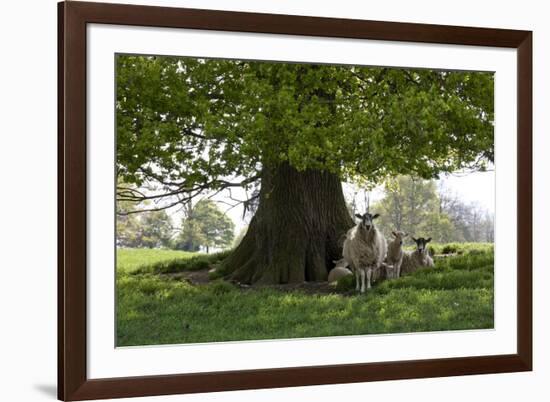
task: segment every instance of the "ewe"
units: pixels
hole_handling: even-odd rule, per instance
[[[373,220],[377,218],[379,214],[372,215],[368,212],[362,215],[356,214],[356,217],[360,219],[360,223],[355,226],[347,232],[343,248],[343,257],[349,264],[356,277],[356,290],[360,290],[361,294],[365,292],[365,275],[367,278],[367,289],[371,289],[371,278],[380,268],[386,255],[387,247],[386,241],[384,237],[374,225]]]
[[[401,273],[407,274],[411,273],[415,271],[421,267],[430,267],[434,266],[433,261],[428,252],[427,245],[431,240],[431,237],[427,239],[421,238],[416,239],[412,237],[416,244],[416,250],[411,253],[404,253],[401,268]]]
[[[387,264],[393,265],[393,270],[387,272],[388,279],[399,278],[401,273],[401,267],[403,259],[404,253],[402,246],[403,244],[403,240],[408,234],[401,231],[392,231],[394,238],[388,245],[388,248],[386,260]]]

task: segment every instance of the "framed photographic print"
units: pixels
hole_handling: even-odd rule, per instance
[[[62,401],[523,371],[532,370],[532,32],[524,31],[97,3],[59,2],[59,147],[58,396]]]

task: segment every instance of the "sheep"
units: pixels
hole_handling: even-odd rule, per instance
[[[416,239],[413,237],[411,237],[416,244],[416,249],[411,253],[404,253],[401,268],[401,273],[408,274],[414,272],[418,269],[422,267],[433,267],[434,265],[433,261],[428,252],[427,245],[431,240],[431,237],[427,239],[421,238]]]
[[[378,269],[374,270],[371,278],[373,282],[380,280],[390,279],[394,279],[395,277],[395,268],[393,264],[387,264],[386,262],[382,262]]]
[[[352,272],[347,268],[349,264],[348,263],[343,257],[342,259],[332,261],[336,264],[334,268],[330,270],[328,277],[328,282],[331,283],[337,282],[339,279],[345,276],[352,275]]]
[[[367,279],[367,289],[371,289],[371,281],[373,273],[376,275],[381,266],[386,255],[387,247],[386,240],[374,225],[373,220],[379,217],[379,214],[372,215],[368,212],[362,215],[356,214],[356,216],[362,221],[347,232],[345,241],[343,247],[343,257],[349,264],[352,270],[355,274],[356,282],[356,290],[365,293],[365,275]]]
[[[403,259],[404,253],[402,246],[403,244],[403,240],[408,234],[404,232],[400,231],[392,231],[394,238],[388,245],[388,249],[386,259],[386,263],[393,266],[393,270],[387,272],[388,279],[399,278],[401,273],[401,267]]]
[[[342,258],[338,260],[333,260],[333,262],[335,265],[334,269],[335,268],[340,268],[338,267],[346,268],[350,265],[349,264],[346,260],[345,258]]]

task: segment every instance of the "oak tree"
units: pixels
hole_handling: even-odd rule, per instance
[[[240,187],[253,196],[243,201],[245,208],[256,201],[257,208],[246,235],[236,249],[224,262],[223,270],[237,280],[249,283],[281,283],[326,280],[328,265],[342,254],[337,239],[354,224],[346,208],[341,185],[342,180],[376,184],[388,177],[405,174],[434,179],[441,173],[465,169],[483,169],[493,158],[493,74],[485,72],[440,71],[436,70],[187,58],[118,55],[117,60],[117,166],[119,179],[138,188],[147,187],[151,191],[143,192],[125,187],[117,188],[118,201],[164,200],[162,208],[183,203],[202,194]]]

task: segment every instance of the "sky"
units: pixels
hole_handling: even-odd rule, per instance
[[[492,171],[472,173],[468,175],[451,175],[444,179],[443,183],[454,192],[463,200],[467,202],[473,202],[477,203],[482,207],[494,215],[495,207],[495,187],[496,183],[494,170]]]

